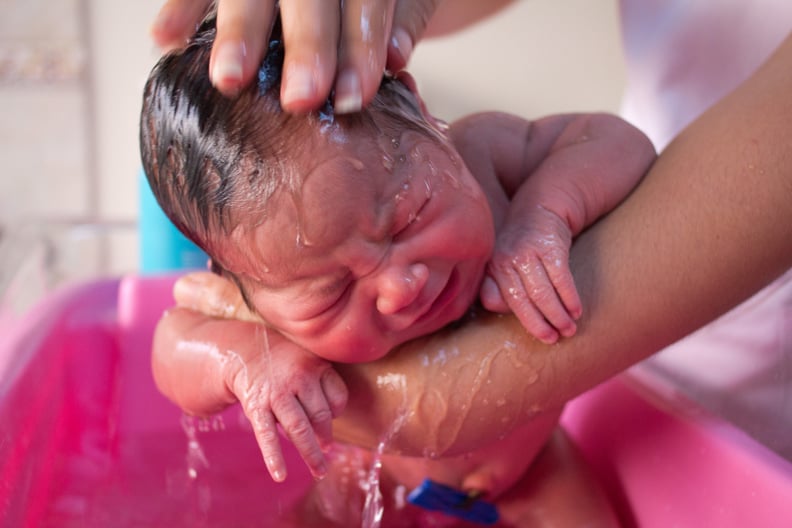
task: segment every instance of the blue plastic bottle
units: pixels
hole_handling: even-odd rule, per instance
[[[140,255],[140,273],[145,274],[165,273],[179,270],[198,269],[206,268],[208,257],[204,252],[182,234],[170,221],[159,206],[151,190],[142,168],[139,174],[139,217]]]

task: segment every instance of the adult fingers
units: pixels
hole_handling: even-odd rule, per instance
[[[415,45],[419,40],[440,3],[440,0],[397,0],[392,25],[392,31],[388,42],[387,59],[387,67],[392,71],[398,71],[406,67]]]
[[[276,0],[219,0],[217,4],[217,32],[210,59],[210,77],[213,85],[226,96],[234,96],[254,78],[265,54],[275,14]]]
[[[285,51],[281,90],[281,104],[288,112],[306,112],[314,109],[323,104],[331,90],[336,70],[340,17],[340,3],[336,0],[281,0],[280,7]]]
[[[183,46],[186,41],[194,32],[197,25],[208,10],[211,0],[168,0],[162,6],[150,28],[150,34],[157,45],[164,51]]]
[[[356,112],[371,101],[376,93],[385,68],[388,42],[390,38],[395,0],[344,0],[341,24],[341,32],[338,50],[339,57],[338,70],[335,87],[334,109],[338,113]]]

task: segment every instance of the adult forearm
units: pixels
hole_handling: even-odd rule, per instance
[[[572,250],[572,268],[585,308],[576,336],[549,347],[526,337],[512,318],[492,316],[479,319],[459,332],[431,337],[421,350],[416,342],[376,364],[342,367],[351,389],[350,402],[344,418],[356,422],[350,438],[363,443],[377,443],[401,408],[408,417],[391,444],[397,449],[419,452],[423,445],[440,453],[455,453],[488,442],[538,412],[554,408],[703,325],[739,303],[792,266],[792,99],[792,40],[788,40],[774,58],[749,81],[687,129],[662,154],[640,186],[623,205],[580,236]],[[399,389],[400,380],[407,384],[408,390]]]
[[[486,18],[495,14],[504,8],[512,4],[515,0],[489,0],[485,2],[478,0],[442,0],[439,4],[426,29],[424,37],[436,37],[448,35],[464,29]]]
[[[635,192],[617,209],[579,236],[572,250],[572,268],[585,309],[576,336],[549,347],[529,338],[513,317],[483,314],[463,327],[408,344],[377,363],[338,366],[351,389],[347,410],[337,424],[336,437],[374,447],[393,428],[390,449],[415,454],[455,454],[484,445],[545,411],[553,412],[568,400],[707,323],[748,297],[792,265],[792,96],[792,40],[787,40],[777,55],[748,82],[691,126],[663,153]],[[193,313],[198,319],[163,318],[155,345],[155,375],[157,346],[166,351],[192,332],[221,349],[255,352],[255,326],[213,319]],[[188,397],[171,387],[169,396],[181,404],[195,397],[196,408],[205,408],[207,401],[226,402],[227,392],[210,361],[193,365],[208,383],[207,400],[196,392]],[[211,314],[214,303],[206,301],[205,312]]]

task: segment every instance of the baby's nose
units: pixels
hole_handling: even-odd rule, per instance
[[[391,266],[383,271],[379,279],[377,300],[376,305],[379,312],[385,315],[394,314],[405,308],[415,301],[424,287],[429,276],[429,271],[426,265],[418,263],[407,266]]]

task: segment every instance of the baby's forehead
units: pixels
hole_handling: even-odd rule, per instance
[[[295,259],[319,256],[329,253],[348,238],[351,233],[358,232],[374,237],[381,228],[387,208],[382,202],[381,178],[367,169],[367,164],[357,157],[343,155],[343,150],[332,156],[322,156],[314,150],[312,163],[306,163],[296,170],[301,172],[295,185],[284,185],[274,192],[262,210],[253,203],[246,211],[238,211],[242,215],[237,237],[240,248],[246,248],[249,237],[254,241],[250,253],[250,267],[254,268],[257,263],[273,271],[292,268],[296,265]]]
[[[247,268],[255,269],[257,262],[272,271],[271,278],[277,275],[276,271],[294,269],[301,259],[312,260],[329,257],[339,246],[383,239],[392,225],[396,203],[406,184],[417,174],[429,170],[430,160],[441,146],[434,140],[413,131],[399,135],[348,135],[345,142],[331,141],[315,141],[309,149],[302,149],[306,156],[296,160],[299,184],[278,190],[271,198],[266,216],[248,218],[246,224],[255,238],[256,251],[251,254]]]

